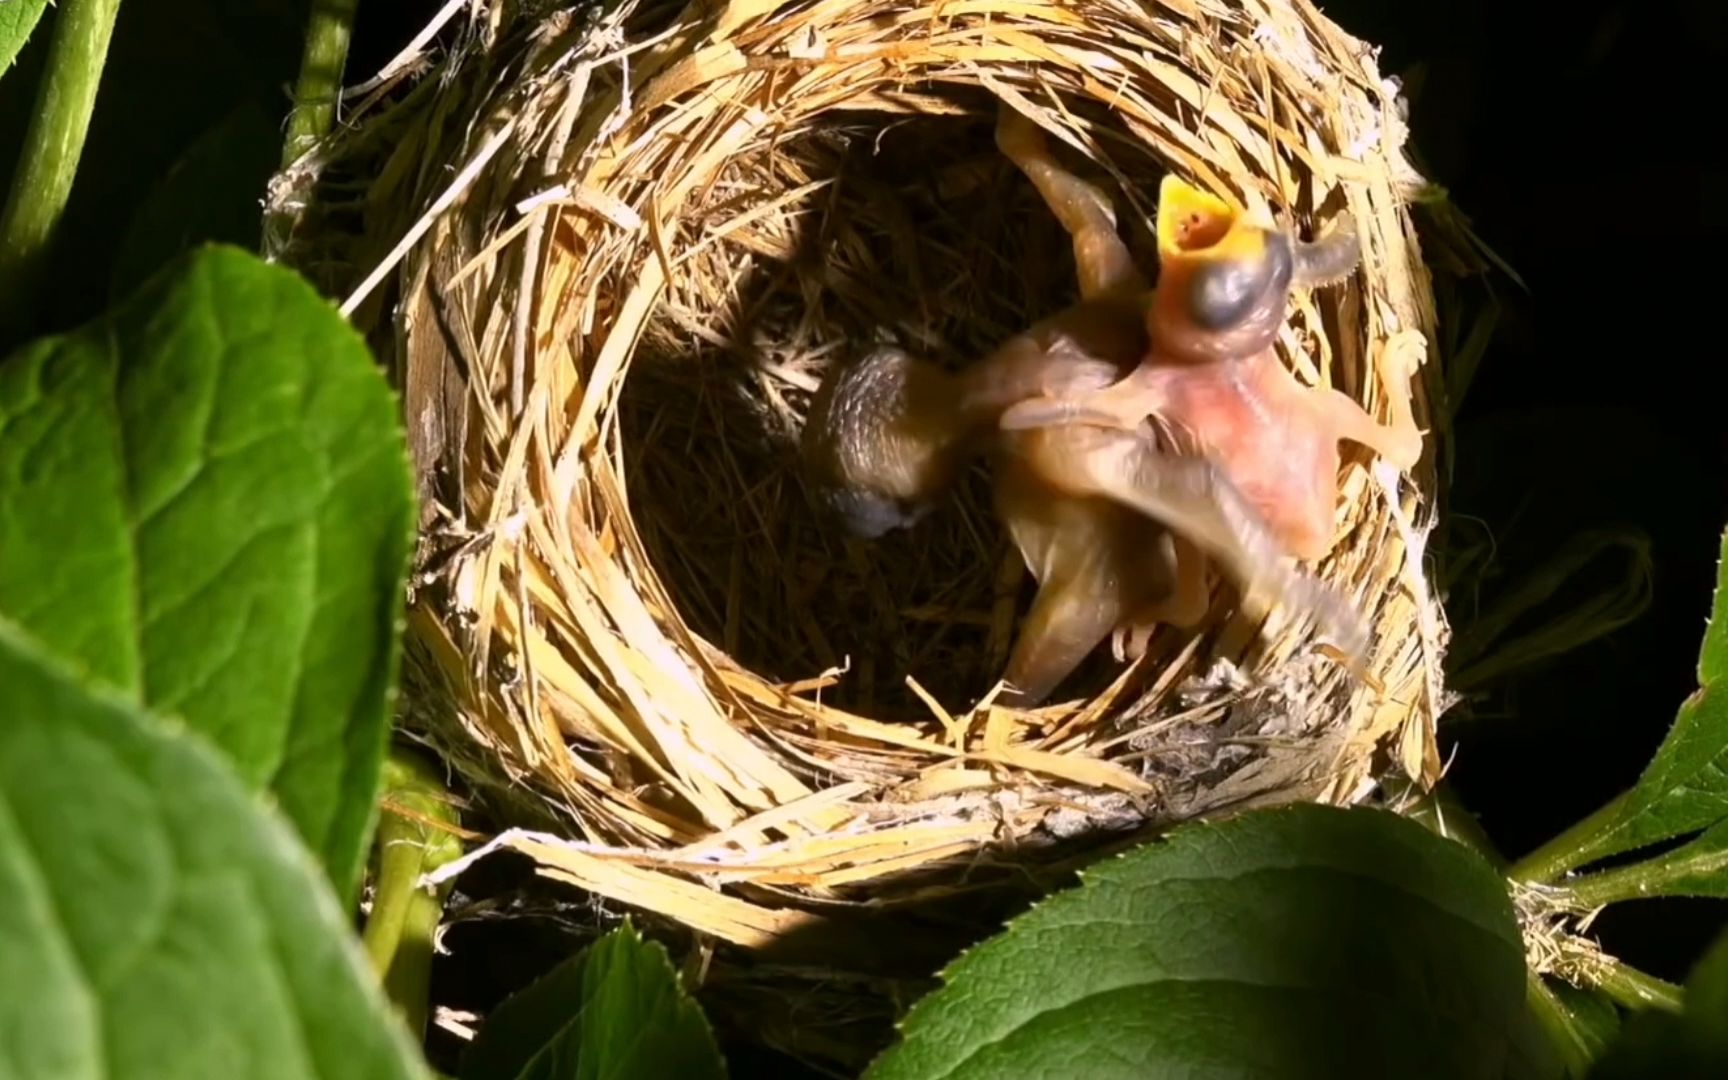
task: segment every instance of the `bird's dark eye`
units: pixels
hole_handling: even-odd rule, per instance
[[[1196,325],[1208,330],[1224,330],[1241,323],[1253,309],[1263,291],[1264,271],[1259,262],[1232,261],[1205,264],[1198,268],[1189,283],[1189,314]]]
[[[1188,289],[1189,316],[1197,326],[1208,330],[1222,331],[1236,328],[1245,322],[1270,300],[1275,300],[1289,285],[1293,268],[1289,244],[1278,242],[1283,238],[1272,236],[1260,257],[1207,263],[1197,268],[1191,277]]]

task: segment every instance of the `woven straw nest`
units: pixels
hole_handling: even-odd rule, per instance
[[[868,543],[845,538],[814,511],[798,478],[800,418],[826,366],[884,334],[943,363],[961,364],[1075,295],[1067,237],[990,139],[999,97],[1066,133],[1064,154],[1111,189],[1127,236],[1144,252],[1159,178],[1168,169],[1231,201],[1263,203],[1313,229],[1349,210],[1364,243],[1364,269],[1344,287],[1296,296],[1281,352],[1305,382],[1338,385],[1385,418],[1387,386],[1372,373],[1384,349],[1418,360],[1414,413],[1426,425],[1432,298],[1406,205],[1422,181],[1403,158],[1400,110],[1368,47],[1328,23],[1307,0],[744,0],[501,16],[489,10],[439,32],[451,48],[388,73],[347,135],[350,160],[376,160],[347,307],[398,367],[427,506],[408,650],[410,726],[432,738],[511,829],[497,838],[582,889],[736,945],[760,948],[864,904],[877,909],[1015,878],[1074,853],[1067,845],[1284,799],[1356,801],[1385,770],[1431,781],[1444,623],[1420,559],[1434,504],[1432,468],[1399,477],[1345,443],[1335,551],[1315,571],[1356,600],[1378,630],[1367,680],[1353,677],[1298,629],[1265,642],[1218,591],[1213,617],[1194,633],[1160,629],[1143,659],[1122,664],[1101,649],[1064,699],[1032,712],[977,705],[997,680],[1032,585],[978,478],[920,527]]]

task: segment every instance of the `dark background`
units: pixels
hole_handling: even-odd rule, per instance
[[[1728,503],[1728,426],[1722,422],[1716,372],[1725,349],[1705,328],[1722,305],[1728,165],[1714,108],[1728,51],[1728,6],[1714,0],[1498,4],[1480,0],[1335,0],[1322,6],[1344,28],[1382,47],[1383,72],[1426,66],[1411,113],[1414,140],[1432,178],[1447,187],[1483,239],[1517,270],[1530,289],[1498,288],[1509,308],[1460,413],[1451,513],[1481,518],[1493,535],[1504,576],[1527,574],[1582,529],[1630,525],[1648,535],[1654,564],[1654,604],[1638,621],[1550,663],[1522,672],[1450,733],[1458,749],[1451,775],[1461,799],[1505,852],[1517,856],[1541,843],[1635,781],[1696,681],[1696,664]],[[1699,946],[1724,925],[1720,904],[1655,900],[1609,909],[1595,926],[1607,949],[1668,978],[1681,979]]]
[[[1459,419],[1451,514],[1480,519],[1497,552],[1486,592],[1541,566],[1572,536],[1594,526],[1632,526],[1648,536],[1654,561],[1654,604],[1639,620],[1560,659],[1521,672],[1450,725],[1458,794],[1508,855],[1524,853],[1634,781],[1692,687],[1722,526],[1728,519],[1728,439],[1715,391],[1723,347],[1724,164],[1721,77],[1728,60],[1728,6],[1716,0],[1494,4],[1481,0],[1333,0],[1324,10],[1351,32],[1382,46],[1382,72],[1416,75],[1412,127],[1426,169],[1529,285],[1528,295],[1500,281],[1505,315]],[[294,0],[232,5],[210,0],[129,0],[123,4],[82,173],[70,208],[41,329],[61,329],[89,317],[183,242],[212,238],[255,244],[259,189],[275,162],[307,10]],[[1656,974],[1679,980],[1702,942],[1725,922],[1720,906],[1650,900],[1609,912],[1597,926],[1606,947]],[[438,5],[363,1],[348,81],[369,77]],[[40,31],[15,68],[0,79],[0,176],[9,176],[48,40]]]

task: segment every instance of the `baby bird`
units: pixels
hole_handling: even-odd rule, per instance
[[[1422,434],[1413,421],[1402,386],[1392,394],[1394,420],[1383,426],[1342,391],[1303,386],[1277,358],[1273,345],[1285,319],[1291,288],[1326,284],[1347,277],[1360,259],[1356,236],[1349,223],[1329,236],[1307,244],[1268,223],[1237,214],[1221,201],[1169,176],[1162,181],[1157,221],[1161,276],[1145,310],[1151,349],[1131,374],[1105,390],[1045,395],[1010,406],[1000,421],[1008,431],[1079,422],[1133,429],[1152,414],[1190,438],[1197,451],[1215,460],[1278,536],[1286,552],[1301,560],[1316,559],[1330,553],[1338,492],[1339,442],[1345,439],[1364,444],[1401,470],[1414,466],[1422,452]]]
[[[1117,363],[1100,354],[1034,350],[1035,337],[1024,337],[956,376],[894,348],[880,348],[829,376],[814,401],[804,434],[806,476],[811,492],[857,536],[874,537],[921,521],[977,453],[992,462],[994,506],[1039,588],[1012,648],[998,702],[1029,707],[1041,702],[1107,637],[1117,634],[1124,654],[1138,656],[1155,624],[1193,626],[1205,614],[1208,596],[1202,555],[1162,523],[1101,491],[1115,481],[1093,475],[1090,464],[1110,460],[1112,446],[1126,460],[1157,453],[1150,423],[1131,431],[1060,425],[1004,434],[997,426],[1002,410],[1038,385],[1062,386],[1068,392],[1102,389],[1121,378],[1140,354],[1135,318],[1076,324],[1125,330],[1128,342],[1114,342]],[[1046,339],[1076,344],[1052,325],[1045,325]],[[1109,345],[1108,335],[1080,334],[1095,346]]]
[[[1356,614],[1332,592],[1291,565],[1283,538],[1231,478],[1226,461],[1183,446],[1188,433],[1158,410],[1141,408],[1140,379],[1158,353],[1159,309],[1155,294],[1116,233],[1115,213],[1104,193],[1058,166],[1032,122],[1004,103],[997,128],[997,145],[1030,180],[1071,237],[1081,292],[1079,302],[1019,333],[961,373],[951,374],[895,349],[880,349],[830,374],[813,401],[802,444],[809,489],[854,534],[872,538],[923,519],[976,454],[988,454],[994,466],[994,502],[1039,589],[1008,662],[1004,703],[1032,706],[1045,698],[1112,632],[1137,653],[1155,623],[1191,627],[1205,615],[1208,560],[1238,586],[1247,608],[1263,615],[1278,607],[1314,613],[1347,651],[1357,651],[1367,637]],[[1221,324],[1218,332],[1239,335],[1235,324]]]
[[[1151,517],[1106,494],[1086,465],[1103,458],[1091,431],[1053,426],[1004,437],[993,455],[994,506],[1039,588],[1016,639],[1003,676],[1005,685],[998,702],[1030,708],[1047,699],[1105,638],[1115,636],[1118,656],[1139,658],[1157,624],[1191,628],[1205,616],[1209,599],[1204,558],[1194,545]],[[1158,452],[1150,429],[1128,435],[1112,432],[1105,437],[1129,457]]]

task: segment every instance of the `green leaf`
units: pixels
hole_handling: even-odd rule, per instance
[[[248,785],[270,790],[346,896],[355,887],[373,817],[398,652],[397,640],[412,522],[411,490],[403,436],[390,391],[358,335],[296,275],[233,248],[207,247],[185,255],[118,309],[71,334],[38,342],[0,363],[0,611],[94,676],[163,712],[178,714],[227,753]]]
[[[124,297],[145,282],[159,267],[191,247],[211,241],[231,243],[253,250],[258,246],[263,222],[259,205],[267,180],[275,170],[281,146],[280,117],[273,118],[256,100],[243,99],[199,136],[148,192],[126,229],[115,254],[109,294]]]
[[[5,75],[26,43],[46,8],[46,0],[11,0],[0,3],[0,76]]]
[[[1564,1011],[1569,1028],[1592,1059],[1598,1058],[1614,1041],[1620,1030],[1621,1016],[1614,1003],[1598,990],[1588,990],[1573,986],[1561,980],[1553,979],[1544,983]]]
[[[628,921],[500,1005],[487,1019],[462,1061],[461,1080],[590,1080],[601,1077],[677,1077],[681,1080],[723,1079],[726,1071],[706,1019],[681,987],[663,947],[643,940]]]
[[[902,1038],[865,1074],[873,1080],[1061,1075],[1111,1077],[1253,1076],[1263,1078],[1374,1076],[1472,1078],[1554,1074],[1557,1064],[1528,1048],[1533,1034],[1520,933],[1502,880],[1475,852],[1385,811],[1297,806],[1177,829],[1168,839],[1092,869],[1081,887],[1055,895],[950,966],[943,987],[913,1006],[902,1026]]]
[[[1698,664],[1699,689],[1683,703],[1672,728],[1644,773],[1615,809],[1566,860],[1567,866],[1578,866],[1703,829],[1728,819],[1728,687],[1722,684],[1728,669],[1728,556],[1728,532],[1724,532],[1719,557],[1717,585]]]
[[[1610,633],[1640,617],[1651,606],[1653,569],[1649,537],[1640,530],[1619,527],[1584,530],[1543,560],[1539,566],[1510,584],[1456,636],[1447,657],[1454,673],[1449,684],[1460,693],[1503,681],[1511,671],[1570,651]],[[1615,553],[1624,560],[1624,569],[1596,593],[1579,598],[1571,609],[1542,610],[1575,583],[1588,567]],[[1519,626],[1528,627],[1521,633],[1512,633]]]
[[[1545,1033],[1549,1046],[1562,1062],[1561,1073],[1568,1080],[1576,1080],[1587,1075],[1592,1064],[1612,1041],[1619,1028],[1620,1014],[1612,1001],[1599,991],[1580,990],[1560,980],[1544,978],[1531,972],[1529,976],[1530,1003],[1535,1021]]]
[[[1720,935],[1695,967],[1688,980],[1685,1005],[1685,1015],[1702,1025],[1704,1031],[1728,1061],[1728,933]]]
[[[77,674],[10,623],[0,619],[0,679],[8,705],[0,733],[0,1033],[0,1072],[17,1078],[225,1080],[384,1080],[424,1076],[418,1057],[372,980],[345,918],[311,859],[284,822],[250,795],[206,741],[106,691],[80,685]]]
[[[1660,1010],[1646,1010],[1633,1016],[1625,1025],[1622,1037],[1614,1043],[1590,1074],[1591,1080],[1643,1080],[1659,1076],[1663,1080],[1717,1080],[1728,1075],[1728,934],[1722,934],[1695,967],[1686,988],[1682,1012],[1678,1015]]]

